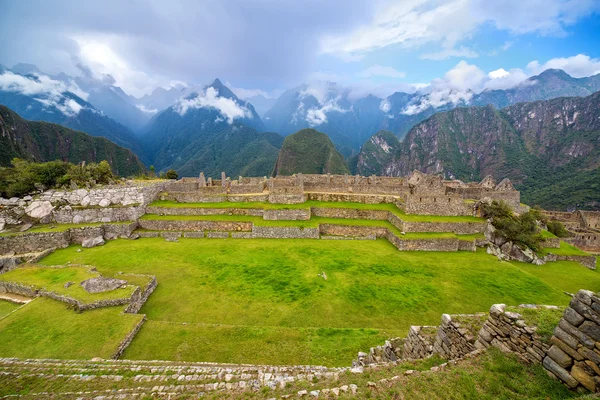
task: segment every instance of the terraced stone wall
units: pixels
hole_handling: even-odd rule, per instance
[[[484,233],[486,226],[486,221],[478,222],[424,222],[402,221],[402,230],[405,232],[449,232],[457,234],[467,234]]]
[[[460,240],[456,238],[446,238],[424,239],[416,239],[404,240],[388,230],[386,237],[397,249],[404,251],[446,251],[455,252],[459,250],[459,244]]]
[[[544,261],[572,261],[577,262],[590,269],[595,270],[596,268],[596,256],[587,256],[565,255],[561,255],[549,254],[544,257]]]
[[[524,360],[535,363],[541,363],[550,347],[536,333],[536,327],[528,325],[519,313],[507,311],[505,304],[496,304],[491,307],[488,319],[479,332],[477,347],[482,348],[486,348],[493,346],[498,348],[505,352],[514,353]],[[533,306],[536,307],[545,307],[543,306]],[[558,308],[553,306],[546,306],[551,307]]]
[[[434,348],[433,346],[436,338],[437,330],[437,326],[411,326],[407,337],[404,344],[403,358],[410,359],[418,359],[430,357],[433,353]]]
[[[459,358],[476,350],[475,343],[484,318],[488,314],[480,313],[481,314],[463,315],[455,315],[443,314],[440,325],[438,328],[435,342],[433,346],[433,352],[439,354],[442,358],[450,360]]]
[[[390,212],[383,210],[366,210],[342,208],[315,207],[311,207],[311,214],[317,217],[334,218],[352,219],[375,220],[388,220]]]
[[[547,351],[543,361],[544,367],[568,386],[573,389],[581,386],[593,392],[600,392],[600,296],[590,291],[580,290],[567,307],[550,341],[552,345]]]
[[[253,224],[249,222],[223,221],[185,220],[149,220],[141,219],[139,222],[139,228],[155,231],[251,231]]]
[[[38,252],[54,248],[65,248],[74,243],[81,243],[86,239],[101,236],[105,239],[109,240],[118,237],[128,238],[138,225],[135,221],[128,224],[107,224],[99,226],[74,228],[58,232],[26,232],[12,235],[0,236],[0,254],[7,254],[12,252],[21,253]]]
[[[337,236],[358,237],[363,237],[374,236],[378,238],[386,237],[388,233],[387,228],[376,227],[360,226],[349,226],[333,224],[320,224],[319,230],[322,235],[333,235]]]
[[[263,217],[264,220],[309,220],[311,216],[311,209],[268,209],[264,210]]]
[[[136,220],[145,214],[145,207],[141,206],[98,207],[92,208],[74,207],[68,206],[54,209],[52,212],[53,220],[57,223],[73,223],[77,224],[82,223],[113,222],[132,221]]]
[[[265,214],[263,209],[232,208],[226,208],[226,201],[222,208],[213,208],[191,207],[171,207],[149,206],[147,208],[147,213],[151,214],[162,215],[180,216],[189,215],[233,215],[256,216],[262,217]]]
[[[393,196],[383,195],[354,194],[346,193],[329,193],[307,192],[307,200],[331,202],[353,202],[367,204],[394,203],[398,202],[398,198]]]
[[[461,197],[456,196],[434,195],[418,194],[408,196],[405,201],[405,211],[407,214],[428,215],[459,216],[468,216],[473,214],[472,206],[464,201]]]
[[[258,238],[290,239],[319,239],[319,228],[280,227],[254,226],[252,229],[253,237]]]

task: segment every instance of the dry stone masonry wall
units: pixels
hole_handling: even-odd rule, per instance
[[[581,290],[573,297],[551,339],[552,346],[547,352],[543,362],[544,367],[571,388],[582,386],[593,392],[600,392],[600,296],[590,291]]]

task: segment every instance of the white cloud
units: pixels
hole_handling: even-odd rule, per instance
[[[504,68],[499,68],[499,69],[489,72],[488,75],[491,79],[496,79],[505,77],[509,75],[509,72],[503,69]]]
[[[463,47],[455,48],[457,43],[469,38],[481,26],[489,22],[498,29],[518,34],[535,32],[544,35],[564,35],[566,27],[572,25],[579,19],[600,9],[600,2],[593,0],[506,0],[502,1],[476,0],[458,0],[438,1],[416,0],[390,1],[383,3],[371,21],[348,34],[324,37],[321,42],[321,53],[336,55],[359,56],[371,51],[392,45],[400,45],[406,48],[413,48],[429,43],[440,44],[443,50],[423,55],[429,59],[445,59],[453,56],[474,57],[476,53]],[[508,41],[503,47],[509,48]]]
[[[175,111],[179,113],[182,117],[190,109],[207,108],[211,108],[216,110],[226,119],[229,124],[232,124],[234,119],[243,118],[252,118],[252,113],[248,108],[238,105],[234,100],[219,96],[217,90],[212,87],[208,87],[206,91],[202,92],[196,97],[189,99],[180,99],[174,106]]]
[[[380,104],[379,109],[383,112],[387,114],[391,109],[391,104],[389,100],[385,99],[383,99]]]
[[[404,72],[396,70],[395,68],[388,66],[384,66],[377,64],[375,64],[361,72],[359,76],[366,78],[377,76],[393,78],[403,78],[407,75]]]
[[[139,98],[146,94],[151,94],[154,89],[158,87],[163,87],[168,88],[172,87],[187,86],[184,82],[169,79],[155,75],[149,75],[132,67],[126,60],[113,49],[113,42],[120,38],[107,35],[98,37],[94,36],[79,36],[71,38],[79,45],[79,50],[78,59],[80,63],[89,69],[95,79],[104,80],[108,77],[110,77],[112,85],[119,86],[127,93]]]
[[[476,52],[463,46],[457,48],[447,48],[437,52],[423,54],[419,57],[420,59],[439,60],[443,60],[454,57],[476,58],[480,55]]]
[[[339,97],[337,98],[328,100],[326,103],[319,108],[312,108],[307,111],[306,120],[311,127],[317,126],[327,122],[327,113],[336,112],[344,113],[348,111],[340,107],[338,104]]]
[[[139,104],[135,106],[143,112],[149,114],[155,114],[160,110],[156,109],[150,109],[144,106],[144,105]]]
[[[484,83],[484,89],[496,90],[497,89],[508,89],[516,86],[522,83],[529,77],[522,69],[517,68],[507,71],[502,68],[490,72],[488,75],[489,80]]]
[[[547,69],[562,69],[570,75],[574,77],[579,78],[599,74],[600,72],[600,59],[593,59],[586,55],[582,54],[579,54],[575,56],[564,58],[554,58],[541,65],[537,60],[530,62],[526,68],[534,74],[538,74]]]
[[[33,77],[27,77],[7,71],[0,76],[0,90],[10,92],[19,93],[28,96],[35,96],[35,100],[43,104],[47,107],[55,107],[68,116],[76,116],[83,107],[72,99],[65,97],[64,93],[69,92],[73,93],[86,100],[89,95],[80,89],[76,84],[72,83],[67,84],[60,81],[54,80],[45,75],[36,75]]]

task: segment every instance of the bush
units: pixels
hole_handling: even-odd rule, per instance
[[[176,171],[172,169],[169,169],[165,174],[165,178],[168,179],[178,179],[178,175]]]
[[[35,163],[15,158],[12,161],[13,168],[0,168],[0,196],[5,197],[20,197],[38,191],[68,185],[72,182],[79,186],[91,185],[96,183],[105,184],[113,182],[116,179],[112,172],[110,165],[107,161],[103,161],[97,164],[93,163],[76,165],[62,161],[54,161],[42,163]]]
[[[558,237],[566,237],[570,236],[570,234],[561,222],[557,221],[548,221],[546,224],[549,232],[553,234]]]
[[[484,204],[482,210],[484,218],[492,218],[492,224],[496,229],[498,234],[507,240],[520,245],[528,247],[537,252],[541,250],[541,244],[544,240],[540,233],[540,229],[537,222],[542,220],[541,212],[537,209],[533,209],[518,216],[513,213],[511,209],[506,203],[494,201],[490,204]]]

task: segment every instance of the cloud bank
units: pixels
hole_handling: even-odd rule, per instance
[[[0,77],[0,90],[34,97],[34,99],[48,108],[54,107],[69,117],[77,115],[83,107],[74,100],[66,97],[65,93],[70,92],[85,100],[87,99],[89,93],[83,92],[74,82],[66,83],[52,79],[45,75],[41,75],[23,76],[6,70]]]
[[[218,91],[212,87],[208,87],[205,91],[201,92],[198,96],[192,98],[180,99],[174,106],[174,110],[182,116],[186,114],[188,110],[192,109],[207,108],[217,110],[228,124],[232,124],[234,119],[245,118],[252,118],[252,114],[250,110],[243,106],[239,105],[232,99],[218,96]],[[219,122],[218,119],[214,122]]]

